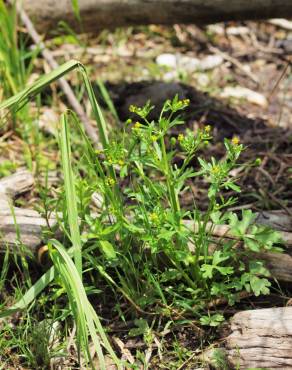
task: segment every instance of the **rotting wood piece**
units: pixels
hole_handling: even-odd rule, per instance
[[[48,226],[47,221],[36,211],[29,209],[25,209],[13,207],[11,199],[32,189],[34,183],[34,179],[31,173],[26,170],[19,170],[14,174],[6,177],[0,180],[0,251],[5,251],[7,247],[12,251],[18,253],[26,252],[25,251],[22,246],[27,246],[32,253],[36,252],[36,248],[41,244],[42,238],[42,228]],[[56,224],[56,219],[52,216],[48,222],[51,228]]]
[[[42,229],[47,226],[46,220],[40,216],[38,212],[26,209],[14,208],[14,211],[21,242],[28,247],[33,253],[37,252],[37,248],[41,245],[42,237]],[[292,282],[292,248],[286,245],[285,253],[261,253],[258,258],[265,260],[272,277],[281,281]],[[19,239],[17,234],[13,215],[11,215],[11,210],[6,208],[6,210],[0,210],[0,232],[2,236],[0,240],[0,250],[4,251],[7,245],[15,251],[19,243]],[[226,226],[222,226],[221,231],[217,228],[215,236],[221,236],[226,235]],[[52,228],[58,223],[53,214],[49,221],[50,228]]]
[[[251,310],[236,313],[231,320],[231,333],[226,339],[225,345],[227,358],[231,368],[235,368],[246,369],[251,368],[272,369],[292,369],[292,307],[282,307],[278,308],[274,308]]]
[[[34,183],[34,179],[31,173],[26,170],[18,170],[14,175],[7,176],[0,180],[0,200],[1,208],[5,207],[9,207],[9,198],[13,198],[32,189]]]
[[[288,207],[287,211],[288,210],[290,214],[282,210],[264,211],[257,213],[257,216],[255,221],[259,224],[266,225],[280,231],[291,232],[292,230],[292,209]]]
[[[220,237],[231,239],[237,239],[230,231],[230,229],[228,225],[214,225],[210,222],[208,222],[206,226],[207,230],[210,230],[213,236],[222,238]],[[292,248],[292,232],[283,231],[276,228],[275,226],[276,226],[274,222],[272,223],[274,226],[273,228],[279,232],[283,241],[283,243],[287,246],[291,246]],[[185,220],[183,224],[196,232],[197,230],[198,232],[198,225],[191,220]],[[266,219],[265,225],[268,226],[273,227],[269,225],[268,219]],[[258,222],[259,224],[263,224],[264,223]]]
[[[12,215],[10,208],[0,209],[0,251],[5,251],[7,247],[12,251],[20,254],[26,250],[22,246],[27,247],[33,253],[37,252],[37,247],[41,245],[42,239],[42,232],[43,228],[48,226],[47,221],[36,211],[28,209],[23,209],[14,207]],[[48,222],[50,227],[53,228],[57,222],[53,215]]]

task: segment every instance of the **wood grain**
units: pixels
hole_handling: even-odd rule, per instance
[[[245,311],[236,313],[231,320],[231,333],[226,339],[226,350],[227,358],[232,368],[246,369],[251,368],[278,369],[292,369],[292,307],[281,307],[279,308],[271,308]]]
[[[34,183],[34,179],[31,173],[26,170],[20,170],[15,173],[0,180],[0,251],[5,252],[7,248],[14,252],[21,254],[29,253],[30,252],[35,253],[37,248],[42,243],[42,229],[49,225],[53,228],[56,224],[56,219],[52,216],[48,222],[36,211],[29,209],[24,209],[13,206],[13,198],[19,195],[29,191],[33,188]],[[29,251],[26,250],[27,247]]]

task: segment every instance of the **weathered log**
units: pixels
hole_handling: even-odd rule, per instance
[[[60,21],[65,21],[74,29],[78,31],[82,30],[94,32],[107,28],[114,28],[124,26],[154,24],[160,24],[193,23],[206,24],[221,21],[236,20],[259,19],[265,19],[277,17],[287,17],[292,16],[292,0],[233,0],[229,1],[225,0],[125,0],[79,0],[79,6],[82,23],[81,28],[74,14],[71,0],[23,0],[23,4],[24,8],[35,23],[39,32],[46,32],[55,29]]]
[[[0,239],[0,250],[5,251],[7,246],[14,251],[19,252],[18,246],[22,244],[26,246],[34,253],[36,253],[38,248],[41,244],[42,240],[42,229],[48,225],[46,220],[41,217],[39,213],[33,210],[26,209],[22,209],[14,207],[14,216],[11,212],[10,208],[5,208],[0,210],[0,235],[3,235]],[[265,260],[268,267],[273,277],[281,281],[292,282],[292,252],[291,243],[286,246],[284,253],[270,253],[266,252],[259,255],[259,258]],[[217,226],[213,231],[213,236],[224,237],[231,237],[227,226]],[[53,214],[48,221],[50,227],[52,228],[56,225],[57,221]],[[289,235],[288,242],[292,239],[291,233],[285,232],[285,235]]]
[[[25,170],[18,170],[14,175],[7,176],[0,180],[0,202],[1,208],[5,207],[9,207],[9,199],[26,192],[32,189],[34,183],[34,179],[31,173]]]
[[[240,312],[236,313],[231,320],[231,333],[226,339],[226,349],[227,359],[232,368],[249,369],[247,368],[273,369],[292,369],[292,307],[283,307],[279,308],[275,308],[252,310]]]
[[[292,210],[291,208],[287,210],[290,213],[285,212],[282,210],[264,211],[257,213],[256,222],[256,223],[264,225],[266,225],[280,231],[291,232],[292,230]]]
[[[219,237],[221,238],[222,237],[230,239],[238,239],[230,232],[230,228],[226,225],[214,225],[210,222],[211,223],[208,222],[206,226],[207,230],[211,231],[213,236]],[[275,222],[272,222],[272,226],[270,225],[268,221],[270,219],[266,219],[265,223],[260,222],[256,222],[259,224],[263,224],[271,227],[278,231],[279,231],[280,234],[283,242],[286,246],[290,247],[291,246],[292,248],[292,233],[287,231],[284,231],[280,229],[275,227]],[[186,220],[184,222],[185,225],[196,232],[199,230],[199,226],[192,221]]]
[[[56,225],[56,220],[53,216],[47,221],[36,211],[28,209],[23,209],[14,207],[12,214],[10,207],[0,210],[0,250],[5,251],[7,247],[12,251],[20,254],[25,252],[25,246],[33,253],[37,252],[37,247],[41,246],[42,238],[42,232],[43,228],[48,226],[53,227]]]
[[[13,198],[32,189],[34,183],[34,179],[31,173],[25,170],[21,170],[0,180],[0,251],[5,251],[8,247],[12,252],[21,253],[26,253],[23,247],[28,247],[30,251],[34,253],[37,247],[41,244],[42,238],[42,228],[48,225],[46,220],[36,211],[29,209],[23,209],[12,206],[12,198]],[[51,217],[48,224],[52,227],[56,224],[55,218]]]

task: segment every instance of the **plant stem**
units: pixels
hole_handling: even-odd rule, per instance
[[[163,164],[164,174],[166,178],[167,186],[168,191],[170,199],[172,209],[175,215],[175,217],[179,224],[179,215],[180,207],[173,182],[172,174],[172,170],[167,157],[166,149],[165,144],[164,138],[162,135],[160,142],[161,140],[161,144],[162,154]]]

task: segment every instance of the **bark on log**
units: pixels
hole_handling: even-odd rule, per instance
[[[292,307],[284,307],[280,308],[276,308],[262,309],[239,312],[231,319],[231,329],[232,333],[226,338],[226,350],[227,358],[232,368],[248,369],[248,368],[281,369],[292,369]]]
[[[105,28],[112,28],[124,26],[154,24],[160,24],[193,23],[206,24],[220,21],[235,20],[262,19],[287,17],[292,16],[292,4],[291,0],[184,0],[79,0],[79,5],[83,28],[83,30],[93,32],[101,30]],[[23,4],[24,8],[35,23],[39,32],[46,32],[55,29],[60,21],[65,21],[73,28],[78,31],[82,30],[76,19],[73,12],[71,0],[45,0],[41,1],[33,0],[23,0]]]

